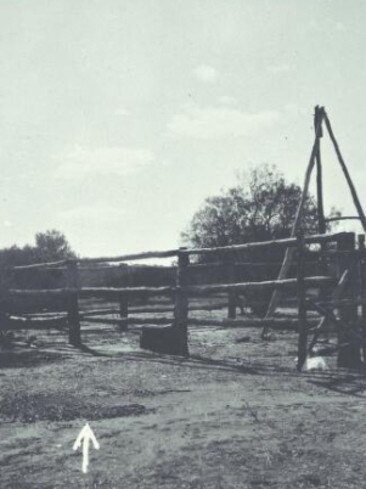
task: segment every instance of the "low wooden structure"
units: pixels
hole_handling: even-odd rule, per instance
[[[245,327],[264,324],[270,328],[283,328],[297,329],[299,334],[298,353],[298,365],[299,371],[321,335],[332,325],[338,329],[338,357],[340,366],[355,366],[361,360],[361,353],[365,348],[366,327],[365,323],[366,291],[364,284],[366,275],[364,237],[360,237],[357,247],[353,233],[334,233],[285,239],[215,248],[170,250],[112,257],[73,260],[56,263],[14,267],[13,273],[18,269],[32,270],[37,266],[44,269],[58,267],[63,270],[66,278],[66,287],[52,289],[15,289],[2,287],[1,318],[18,316],[3,322],[3,328],[14,329],[38,326],[32,315],[14,311],[18,299],[58,300],[55,310],[65,314],[57,318],[54,326],[67,325],[70,344],[79,347],[82,343],[81,321],[114,323],[123,331],[127,329],[129,324],[150,324],[141,328],[141,346],[158,352],[188,356],[188,324],[199,324],[203,322],[189,317],[190,303],[192,298],[220,293],[227,296],[228,320],[205,321],[214,325]],[[189,271],[192,257],[203,254],[228,256],[231,269],[235,272],[235,252],[270,248],[292,248],[297,264],[297,277],[273,280],[191,285],[189,281]],[[167,257],[177,258],[175,286],[81,287],[79,281],[80,270],[87,264],[91,266],[112,261]],[[237,304],[233,300],[233,293],[252,291],[262,292],[267,290],[291,291],[297,295],[298,319],[273,318],[262,318],[236,319]],[[305,263],[311,246],[319,246],[318,258],[320,262],[332,260],[336,266],[334,275],[305,276]],[[141,295],[148,296],[166,296],[173,304],[145,308],[132,305],[133,299]],[[116,307],[80,310],[79,303],[82,298],[102,298],[116,303]],[[151,325],[151,321],[129,315],[150,312],[173,312],[173,321],[163,317],[155,321],[155,327]],[[307,295],[307,290],[316,288],[330,291],[326,300],[314,299]],[[53,324],[48,312],[38,323],[39,328],[49,328]],[[310,310],[316,310],[323,318],[319,321],[309,320],[306,312]],[[221,308],[226,304],[222,303],[208,305],[207,309]],[[119,319],[102,318],[111,314],[119,314]],[[205,264],[204,270],[208,270],[216,264]],[[361,304],[362,315],[358,318],[358,308]],[[192,311],[202,306],[192,306]],[[314,251],[310,257],[314,261]]]

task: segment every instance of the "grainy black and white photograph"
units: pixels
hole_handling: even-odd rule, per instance
[[[366,243],[366,32],[366,3],[362,0],[0,0],[0,489],[363,489],[366,478]]]

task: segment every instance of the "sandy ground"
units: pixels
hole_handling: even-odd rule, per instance
[[[1,353],[0,384],[0,489],[147,488],[181,489],[186,488],[279,488],[363,488],[366,483],[365,391],[366,383],[363,374],[337,371],[330,360],[327,372],[297,374],[295,370],[296,335],[277,332],[270,342],[260,342],[258,331],[253,329],[227,329],[196,327],[190,330],[190,359],[162,356],[139,350],[137,332],[122,333],[110,326],[100,328],[100,332],[83,332],[84,343],[92,351],[79,351],[67,345],[66,336],[58,332],[38,335],[38,348],[19,348]],[[81,454],[72,450],[73,441],[88,420],[100,444],[100,451],[91,450],[90,471],[85,476],[81,471]]]

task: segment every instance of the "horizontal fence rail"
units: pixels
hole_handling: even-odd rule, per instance
[[[248,251],[274,247],[285,248],[297,246],[297,238],[287,238],[283,239],[273,240],[268,241],[248,243],[228,246],[205,248],[182,249],[178,252],[187,255],[216,254],[217,253],[228,253],[242,251]],[[335,233],[333,234],[308,236],[304,239],[306,244],[321,244],[336,241],[343,233]]]
[[[53,267],[58,267],[65,266],[71,260],[63,260],[59,261],[42,263],[37,263],[26,265],[18,265],[11,268],[14,270],[27,270],[47,268],[47,269]]]
[[[84,258],[70,259],[44,263],[38,263],[27,265],[20,265],[12,267],[13,270],[21,270],[41,268],[58,267],[65,266],[73,261],[79,264],[109,263],[159,258],[166,258],[177,257],[180,255],[197,255],[206,254],[229,253],[240,251],[247,251],[266,248],[276,247],[285,248],[297,246],[297,238],[285,238],[258,242],[254,242],[242,244],[217,247],[203,248],[183,248],[159,251],[148,251],[139,253],[120,255],[122,256],[100,257]],[[306,236],[304,239],[306,244],[321,244],[338,241],[344,234],[349,234],[342,232],[340,233],[335,233]]]
[[[188,286],[181,289],[189,293],[216,292],[224,292],[233,290],[242,291],[252,291],[277,288],[294,288],[297,284],[297,278],[293,279],[289,279],[255,282],[249,282],[226,284],[214,284],[206,285]],[[307,287],[326,285],[334,282],[334,278],[318,276],[316,277],[308,277],[304,280]]]
[[[128,254],[120,256],[106,257],[87,258],[83,258],[79,259],[79,263],[92,263],[115,262],[132,261],[137,260],[157,258],[166,258],[179,256],[178,255],[180,251],[178,248],[174,250],[160,251],[152,251],[144,252],[133,254]]]
[[[78,289],[68,288],[60,288],[56,289],[10,289],[2,293],[4,297],[8,296],[19,297],[46,297],[67,296],[68,294],[77,292]]]
[[[155,295],[170,295],[178,291],[181,291],[193,294],[203,292],[211,293],[222,292],[226,292],[230,290],[256,290],[276,288],[291,288],[296,287],[297,278],[280,280],[223,284],[216,284],[170,287],[123,287],[119,288],[107,287],[88,287],[74,288],[52,289],[10,289],[3,295],[16,296],[66,296],[69,294],[77,293],[81,297],[117,297],[123,294],[129,294],[136,295],[140,294]],[[305,277],[305,284],[309,287],[327,285],[334,282],[334,278],[323,276]]]

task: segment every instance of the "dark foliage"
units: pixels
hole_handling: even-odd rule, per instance
[[[27,245],[23,247],[14,246],[0,250],[0,267],[3,268],[19,265],[23,265],[75,258],[76,255],[71,248],[64,234],[56,230],[48,230],[42,233],[37,233],[35,237],[35,246]]]
[[[185,243],[195,247],[209,247],[285,238],[290,236],[297,209],[301,196],[301,187],[293,183],[288,183],[280,172],[273,166],[264,165],[251,171],[245,182],[242,177],[237,185],[224,191],[219,195],[207,198],[202,206],[194,215],[187,231],[181,235]],[[304,232],[309,234],[318,232],[317,208],[313,197],[309,196],[305,203],[304,215],[301,225]],[[336,210],[332,210],[332,215],[339,214]]]

